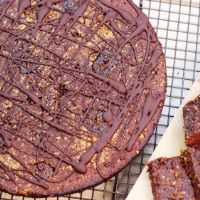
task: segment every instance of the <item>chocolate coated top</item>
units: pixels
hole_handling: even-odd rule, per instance
[[[130,1],[120,1],[116,2],[99,0],[40,0],[2,0],[0,4],[0,108],[0,156],[0,182],[1,188],[13,194],[20,194],[32,196],[40,196],[57,195],[73,192],[96,184],[110,177],[127,165],[145,145],[148,140],[159,117],[165,97],[166,81],[165,61],[160,44],[146,16]],[[76,183],[70,184],[76,179]],[[33,191],[33,185],[37,187]]]

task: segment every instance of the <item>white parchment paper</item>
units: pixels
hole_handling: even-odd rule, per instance
[[[182,150],[186,148],[184,141],[185,139],[183,124],[182,108],[188,101],[193,100],[196,96],[200,95],[200,74],[199,74],[194,83],[180,107],[177,112],[166,131],[163,136],[155,150],[150,158],[150,160],[157,159],[155,158],[162,157],[171,157],[175,156],[180,155],[180,150]],[[153,200],[153,198],[150,181],[148,176],[147,167],[145,167],[142,172],[134,186],[128,196],[126,200]]]

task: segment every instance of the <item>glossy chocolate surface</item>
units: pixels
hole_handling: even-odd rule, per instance
[[[37,0],[1,0],[0,5],[0,107],[0,185],[2,189],[14,194],[19,194],[31,196],[41,196],[58,195],[75,192],[97,184],[112,176],[122,169],[135,157],[148,141],[159,118],[165,97],[166,85],[166,76],[165,61],[160,44],[146,16],[129,0],[114,1],[94,0]]]

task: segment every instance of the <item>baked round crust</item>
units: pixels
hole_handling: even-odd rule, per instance
[[[159,119],[165,98],[166,86],[166,73],[165,60],[161,46],[154,31],[147,18],[131,0],[65,0],[0,0],[0,7],[0,137],[0,188],[12,194],[36,197],[55,196],[76,192],[98,184],[119,172],[138,154],[148,141]]]

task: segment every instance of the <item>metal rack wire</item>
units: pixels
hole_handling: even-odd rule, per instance
[[[148,144],[135,160],[124,170],[115,177],[96,187],[85,191],[84,192],[57,198],[39,198],[45,200],[99,200],[103,199],[108,200],[124,200],[127,196],[141,172],[145,163],[149,158],[155,148],[181,103],[187,92],[191,86],[200,70],[200,0],[138,0],[135,2],[149,18],[151,23],[155,29],[161,43],[162,43],[164,52],[166,56],[168,81],[167,94],[166,100],[160,120],[156,129]],[[34,198],[20,197],[13,196],[0,191],[0,200],[25,200],[32,199]]]

